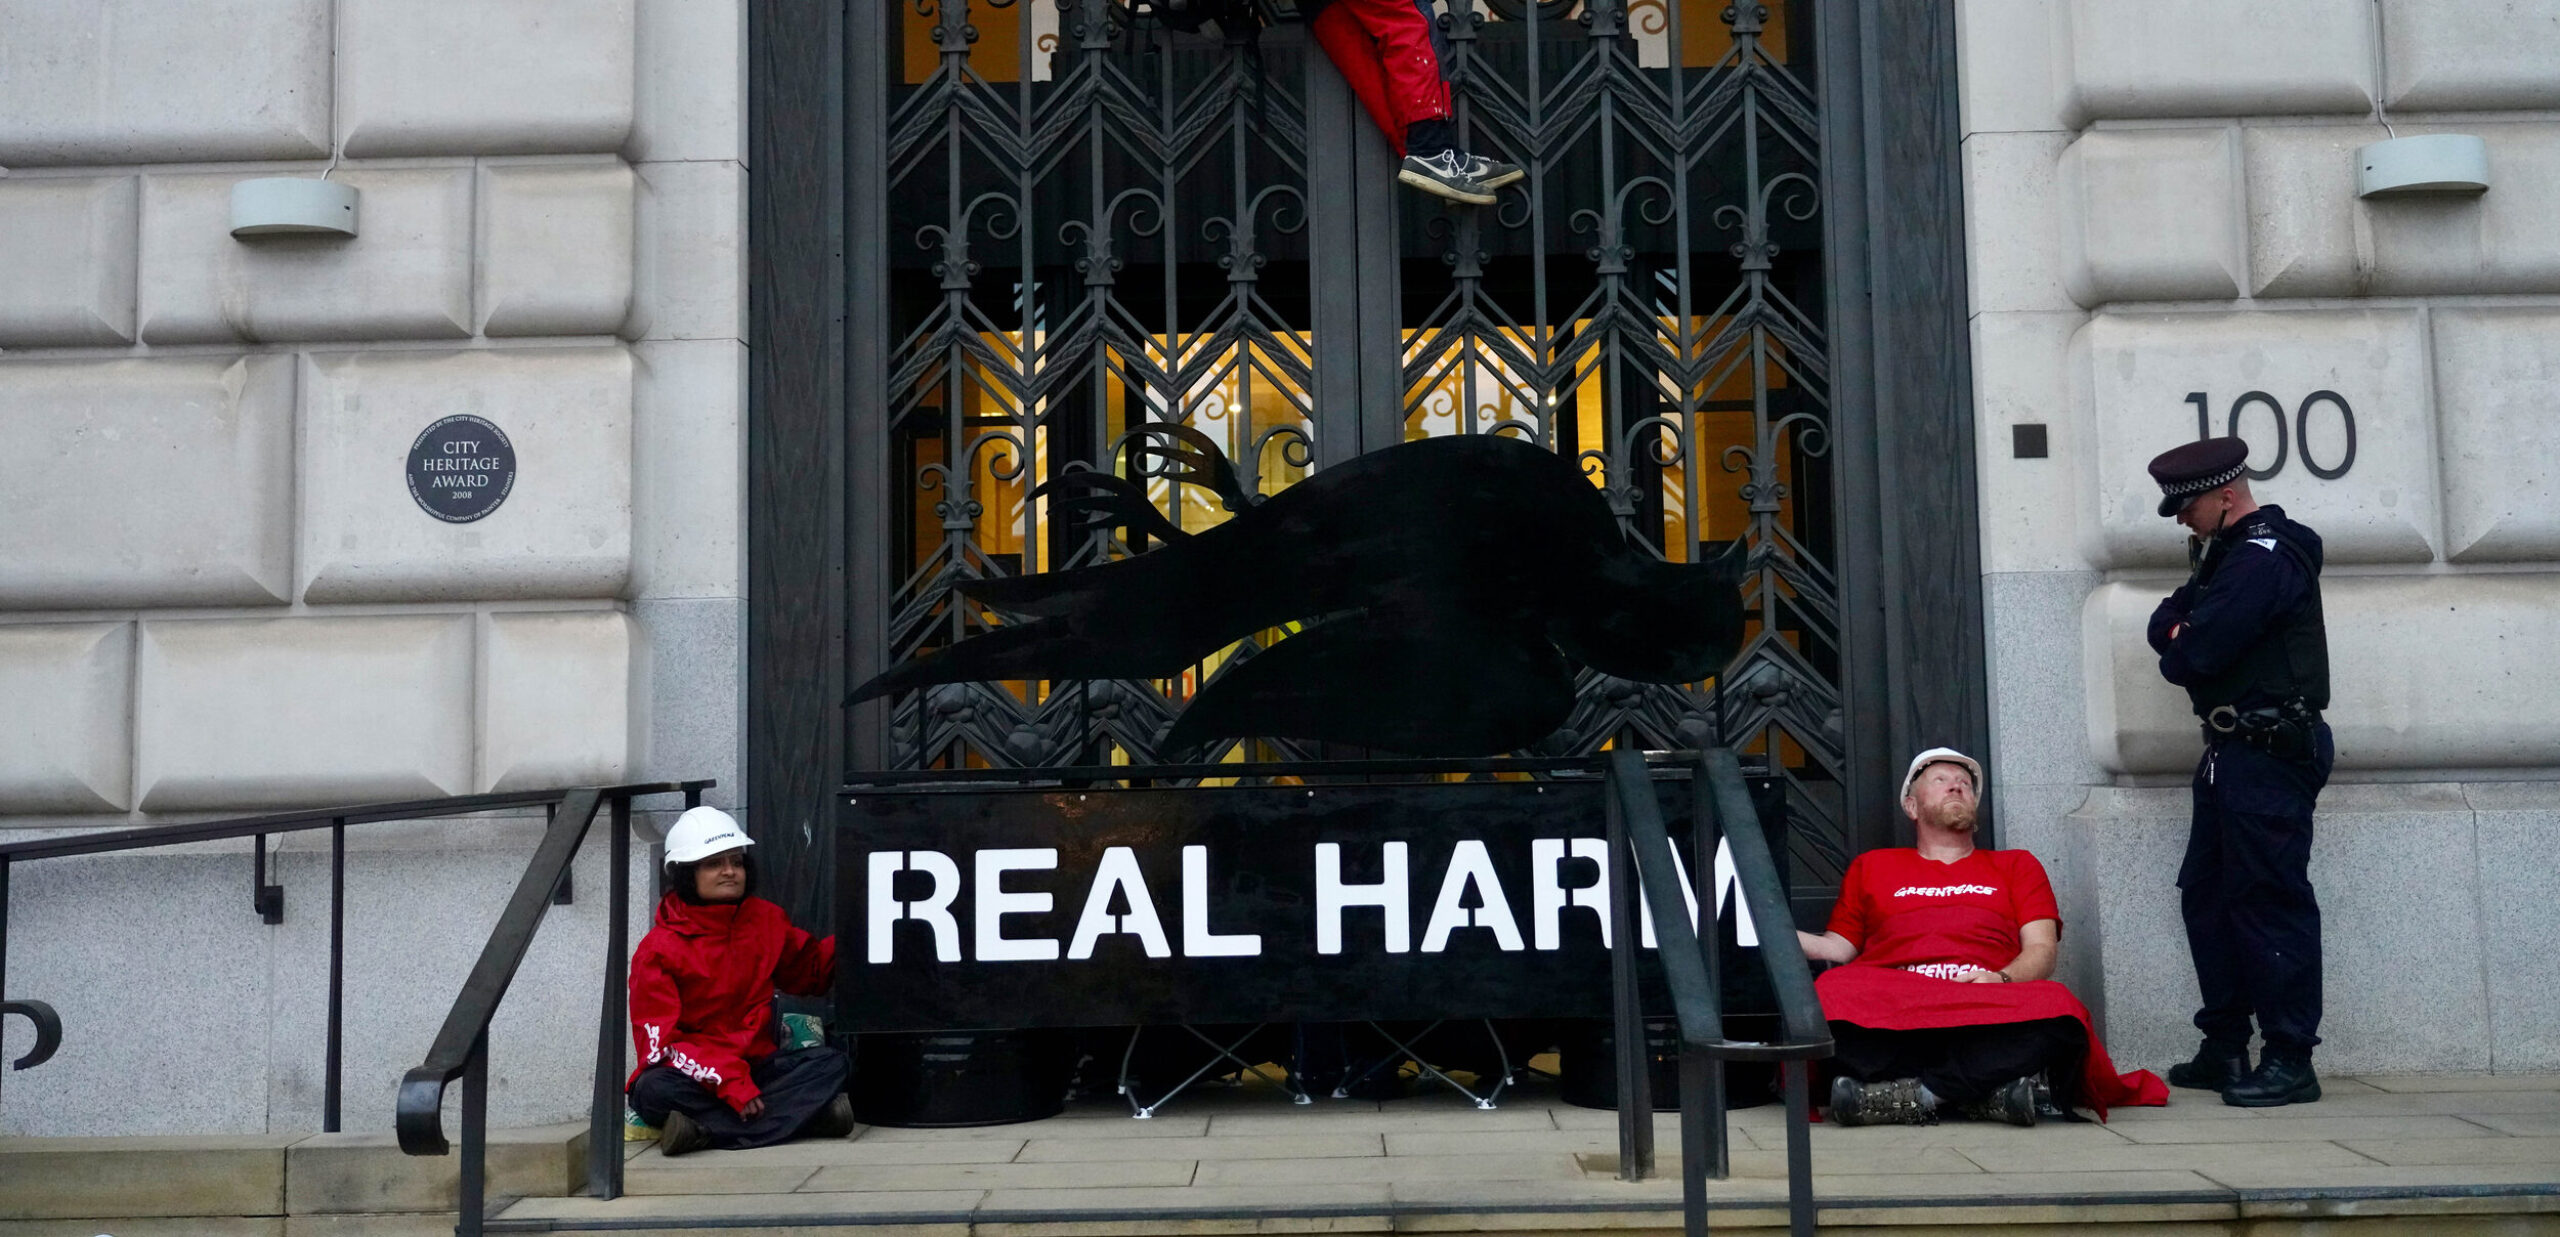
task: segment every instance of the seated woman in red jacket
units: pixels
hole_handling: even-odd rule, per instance
[[[834,976],[835,938],[817,938],[791,925],[779,905],[753,896],[754,867],[746,848],[753,845],[729,814],[698,806],[681,815],[666,839],[667,892],[631,962],[629,1011],[640,1063],[625,1088],[640,1118],[662,1128],[661,1153],[675,1157],[700,1148],[743,1149],[778,1143],[796,1136],[842,1137],[854,1128],[851,1104],[843,1092],[849,1063],[841,1052],[824,1046],[779,1052],[773,1009],[775,993],[816,994],[827,991]]]

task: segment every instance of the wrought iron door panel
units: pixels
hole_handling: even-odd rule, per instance
[[[894,581],[857,581],[856,605],[888,605],[888,662],[997,624],[952,589],[962,579],[1095,563],[1145,548],[1055,519],[1031,489],[1074,468],[1143,473],[1124,447],[1151,422],[1188,424],[1223,443],[1251,492],[1277,491],[1358,440],[1359,410],[1316,407],[1317,372],[1357,342],[1315,334],[1320,278],[1401,290],[1398,320],[1357,324],[1402,340],[1405,434],[1510,433],[1577,456],[1634,538],[1682,561],[1747,537],[1752,638],[1723,681],[1672,688],[1581,674],[1577,706],[1549,753],[1726,742],[1764,752],[1790,779],[1800,882],[1833,884],[1845,862],[1837,591],[1833,563],[1816,92],[1788,48],[1811,48],[1807,13],[1669,0],[1581,0],[1569,6],[1442,0],[1464,142],[1530,169],[1495,208],[1452,208],[1391,186],[1396,266],[1310,264],[1310,171],[1369,122],[1353,108],[1323,108],[1324,128],[1309,128],[1305,39],[1181,33],[1107,0],[910,0],[896,57],[887,166],[872,171],[892,222],[891,382],[855,398],[885,399],[902,495],[892,504]],[[1192,692],[1284,631],[1267,633],[1168,681],[943,685],[892,702],[891,747],[901,765],[1141,763]],[[1148,494],[1178,527],[1198,529],[1228,516],[1207,487],[1152,474]],[[1269,740],[1230,747],[1237,758],[1315,756],[1302,745]]]

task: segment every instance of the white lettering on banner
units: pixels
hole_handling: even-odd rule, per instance
[[[894,924],[901,919],[926,923],[933,932],[937,961],[954,962],[961,960],[958,924],[948,909],[960,890],[959,866],[948,856],[936,851],[872,851],[868,863],[867,961],[881,965],[893,960]],[[901,870],[918,871],[932,877],[933,889],[924,899],[901,904],[894,896],[894,876]]]
[[[1172,951],[1132,848],[1120,846],[1106,848],[1065,956],[1073,961],[1092,957],[1097,940],[1103,935],[1124,933],[1137,936],[1149,958],[1171,957]],[[1124,899],[1129,909],[1125,914],[1115,914],[1109,909],[1115,891]]]
[[[1383,909],[1385,953],[1410,952],[1410,922],[1406,842],[1393,841],[1382,844],[1383,881],[1374,884],[1346,885],[1341,878],[1341,846],[1337,843],[1319,843],[1316,847],[1316,906],[1318,952],[1325,955],[1342,953],[1342,912],[1346,907],[1375,906]]]
[[[1051,961],[1059,957],[1059,943],[1053,938],[1008,938],[1003,935],[1001,920],[1006,914],[1037,914],[1051,911],[1054,900],[1049,891],[1016,893],[1003,890],[1002,873],[1018,870],[1055,870],[1059,851],[1055,848],[1011,848],[979,850],[975,857],[975,950],[978,961]]]
[[[1442,952],[1452,932],[1460,928],[1482,928],[1492,931],[1501,950],[1516,952],[1526,948],[1483,842],[1463,839],[1455,847],[1421,945],[1421,952]],[[1463,904],[1469,887],[1475,888],[1479,905],[1471,910]]]
[[[1568,906],[1592,910],[1597,919],[1604,949],[1610,945],[1609,897],[1606,882],[1607,849],[1601,838],[1544,838],[1532,840],[1531,865],[1532,938],[1536,949],[1549,952],[1561,947],[1560,912]],[[1571,857],[1592,860],[1599,875],[1593,884],[1567,889],[1559,883],[1559,865],[1566,856],[1569,844]]]
[[[966,956],[978,961],[1090,961],[1104,935],[1131,934],[1150,958],[1172,958],[1176,953],[1134,847],[1106,847],[1090,879],[1076,926],[1068,939],[1005,935],[1003,917],[1052,913],[1057,900],[1050,890],[1009,891],[1003,887],[1004,873],[1058,869],[1057,848],[986,849],[969,856],[974,928]],[[1612,939],[1607,844],[1598,837],[1532,839],[1530,843],[1530,936],[1525,939],[1486,842],[1471,839],[1455,842],[1424,930],[1420,953],[1445,952],[1459,929],[1487,929],[1503,952],[1560,950],[1566,909],[1591,911],[1604,949]],[[894,962],[900,923],[921,923],[929,929],[939,962],[963,961],[962,932],[952,908],[963,889],[963,866],[948,853],[919,850],[870,852],[866,859],[865,960],[876,965]],[[1380,843],[1380,881],[1345,883],[1341,843],[1315,845],[1315,941],[1320,955],[1343,953],[1345,912],[1375,906],[1381,913],[1380,948],[1391,955],[1412,952],[1410,847],[1406,841]],[[1261,933],[1216,934],[1210,926],[1210,846],[1182,846],[1182,957],[1261,957],[1265,943]],[[1714,917],[1720,920],[1729,901],[1736,905],[1737,944],[1751,949],[1760,943],[1753,916],[1738,900],[1739,878],[1729,846],[1719,845],[1712,877]],[[1700,922],[1700,899],[1678,850],[1672,864],[1693,927]],[[1559,869],[1567,857],[1593,861],[1598,877],[1589,884],[1566,888]],[[1938,897],[1998,892],[1990,886],[1905,887],[1895,895]],[[931,881],[922,897],[899,898],[897,877],[918,872]],[[1639,897],[1640,945],[1657,949],[1650,910]]]
[[[1186,845],[1183,850],[1183,952],[1186,957],[1258,957],[1262,951],[1262,936],[1253,933],[1214,935],[1209,928],[1207,895],[1210,887],[1208,868],[1208,848],[1204,845]]]
[[[1950,897],[1970,894],[1995,895],[2001,892],[1995,887],[1977,884],[1959,884],[1936,887],[1906,886],[1896,890],[1892,897],[1918,896],[1923,897]]]
[[[1976,970],[1981,969],[1970,964],[1954,963],[1924,963],[1905,966],[1900,969],[1927,976],[1955,981]]]

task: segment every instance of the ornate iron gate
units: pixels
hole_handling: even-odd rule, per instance
[[[1723,681],[1663,688],[1582,672],[1577,708],[1546,754],[1589,752],[1616,739],[1654,748],[1726,743],[1761,753],[1789,779],[1799,887],[1833,887],[1850,848],[1840,791],[1845,764],[1819,142],[1810,5],[1650,0],[1442,0],[1463,142],[1531,169],[1494,208],[1453,207],[1394,187],[1382,143],[1299,27],[1186,34],[1112,0],[912,0],[883,56],[891,83],[885,164],[847,169],[850,192],[881,194],[889,226],[888,385],[849,398],[879,401],[895,497],[851,532],[886,542],[886,579],[853,581],[852,605],[886,607],[884,662],[964,637],[998,621],[954,592],[955,580],[1086,565],[1146,548],[1053,515],[1031,489],[1076,468],[1114,470],[1138,480],[1177,526],[1196,530],[1228,515],[1209,487],[1148,469],[1123,448],[1149,424],[1182,423],[1221,442],[1249,492],[1271,493],[1324,464],[1414,436],[1509,433],[1578,457],[1632,537],[1679,561],[1748,538],[1751,639]],[[893,700],[884,744],[900,767],[1141,763],[1191,692],[1286,631],[1271,631],[1169,680],[948,685]],[[1230,756],[1289,759],[1327,754],[1274,739],[1234,746]]]

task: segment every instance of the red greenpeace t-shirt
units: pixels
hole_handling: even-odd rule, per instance
[[[2021,950],[2020,927],[2036,919],[2061,917],[2041,863],[2029,851],[1978,849],[1951,865],[1924,858],[1913,848],[1866,851],[1850,864],[1828,928],[1861,948],[1856,964],[1893,967],[1951,979],[1971,968],[1996,969],[2012,961]]]

